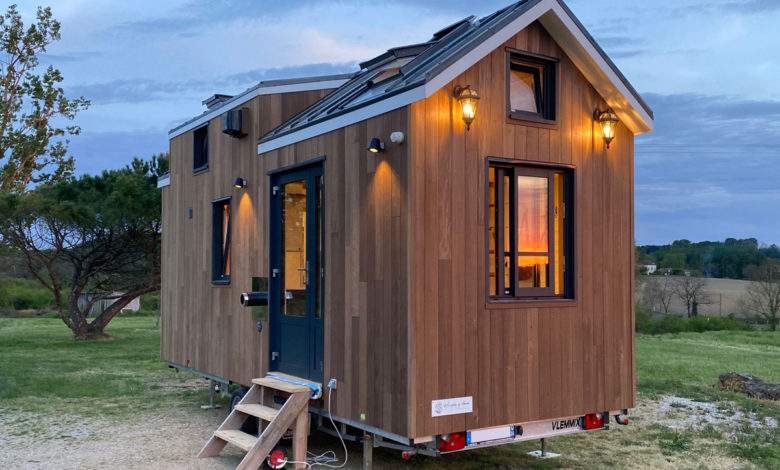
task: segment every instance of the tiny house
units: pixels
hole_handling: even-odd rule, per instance
[[[174,366],[194,370],[214,379],[246,386],[271,371],[320,385],[331,383],[329,413],[337,421],[413,453],[433,454],[605,427],[612,416],[620,422],[635,403],[633,285],[633,220],[634,136],[653,130],[653,112],[562,0],[523,0],[483,18],[470,17],[435,32],[427,42],[393,48],[363,63],[355,74],[264,83],[236,97],[213,96],[205,113],[170,132],[171,171],[163,186],[162,357]],[[247,309],[238,302],[242,293],[267,293],[267,309]],[[321,398],[310,403],[314,412],[327,407]]]

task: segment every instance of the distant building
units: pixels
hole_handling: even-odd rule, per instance
[[[101,314],[113,304],[117,299],[124,294],[121,292],[114,292],[109,296],[101,299],[95,302],[87,316],[95,317]],[[80,295],[78,302],[80,308],[84,308],[93,298],[103,296],[104,294],[85,293]],[[121,313],[130,312],[136,312],[140,310],[140,297],[136,297],[121,310]]]
[[[656,264],[643,264],[645,265],[640,265],[640,269],[643,274],[649,275],[653,274],[657,272],[658,268]]]

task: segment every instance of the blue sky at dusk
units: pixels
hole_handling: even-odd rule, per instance
[[[59,0],[49,3],[62,24],[62,40],[51,48],[43,61],[61,68],[69,94],[86,96],[94,105],[78,119],[84,132],[70,144],[80,173],[124,166],[134,156],[144,157],[167,150],[167,130],[202,111],[201,100],[216,92],[236,94],[261,80],[354,71],[358,63],[394,46],[424,41],[437,29],[471,14],[483,15],[507,5],[509,0],[491,1],[265,0],[174,0],[158,1]],[[728,237],[755,237],[766,243],[780,243],[780,80],[780,0],[681,0],[673,2],[598,0],[569,0],[570,7],[655,110],[656,132],[637,138],[636,223],[638,244],[663,243],[677,239],[716,240]],[[39,2],[23,0],[18,3],[28,22]]]

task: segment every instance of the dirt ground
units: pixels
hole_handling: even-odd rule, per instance
[[[224,418],[225,409],[209,410],[175,408],[152,414],[146,413],[128,418],[117,418],[73,416],[67,414],[45,415],[0,410],[0,469],[233,469],[244,455],[229,445],[220,457],[198,460],[195,456],[212,431]],[[654,443],[643,440],[645,430],[658,425],[695,432],[705,423],[728,428],[733,423],[750,417],[716,408],[710,405],[672,397],[664,397],[655,401],[643,400],[636,411],[637,418],[631,426],[614,428],[608,432],[569,437],[568,456],[576,459],[578,453],[608,455],[613,454],[618,460],[610,463],[621,468],[744,468],[746,462],[711,451],[697,455],[693,463],[688,452],[674,455],[653,449]],[[525,454],[512,446],[503,446],[498,452],[508,453],[501,461],[518,463],[495,465],[504,468],[528,468]],[[335,450],[339,459],[344,456],[338,440],[318,433],[311,438],[312,451]],[[383,451],[375,454],[376,468],[392,468],[405,466],[397,452]],[[431,458],[416,457],[416,463],[437,468],[461,468],[459,460],[434,462]],[[360,446],[349,444],[350,462],[346,468],[361,468]],[[760,423],[777,430],[777,422]],[[623,460],[622,455],[643,457]],[[580,465],[592,467],[581,460]],[[555,440],[549,443],[555,449]]]
[[[167,410],[161,413],[138,415],[129,420],[125,418],[117,420],[98,417],[59,415],[41,415],[30,413],[15,413],[0,409],[0,469],[214,469],[234,469],[245,454],[229,445],[218,458],[199,459],[195,457],[212,432],[224,418],[224,408],[214,410]],[[310,450],[320,452],[335,449],[339,458],[343,458],[343,451],[338,441],[316,435],[311,438]],[[349,458],[356,459],[344,468],[360,468],[360,457],[357,446],[351,445]]]

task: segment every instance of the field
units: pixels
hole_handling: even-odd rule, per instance
[[[208,401],[205,380],[169,369],[159,358],[159,334],[153,317],[125,317],[115,320],[107,330],[114,338],[97,342],[74,342],[59,320],[51,318],[0,318],[0,468],[234,468],[242,455],[232,451],[219,458],[197,461],[193,456],[223,416],[224,410],[201,411],[200,406]],[[511,468],[780,468],[780,441],[777,424],[780,419],[780,405],[717,390],[713,386],[719,374],[728,371],[748,372],[773,382],[780,382],[780,333],[754,332],[712,332],[637,337],[637,371],[640,402],[630,426],[612,426],[612,430],[549,440],[548,449],[563,454],[560,459],[536,461],[524,455],[537,444],[524,443],[434,459],[418,457],[405,464],[396,451],[376,450],[374,459],[378,468],[446,468],[451,470],[492,467]],[[341,457],[340,443],[329,437],[313,437],[314,451],[335,449]],[[360,448],[350,444],[350,468],[359,468]]]
[[[712,316],[724,316],[732,314],[738,317],[742,317],[742,309],[740,306],[740,300],[744,295],[747,288],[752,282],[743,280],[711,278],[703,278],[706,284],[704,289],[708,296],[709,303],[700,305],[699,312],[701,315]],[[670,311],[679,314],[685,314],[686,308],[684,304],[677,296],[673,296]]]

